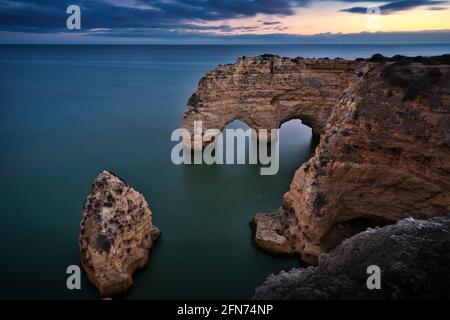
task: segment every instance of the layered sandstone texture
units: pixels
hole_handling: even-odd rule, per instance
[[[203,130],[212,129],[222,130],[225,126],[234,120],[238,119],[245,122],[248,126],[254,129],[273,129],[280,128],[281,124],[291,119],[300,118],[313,129],[314,133],[318,135],[324,130],[327,120],[336,101],[348,84],[357,63],[340,59],[333,60],[323,59],[316,60],[306,59],[291,59],[268,55],[256,57],[242,57],[234,64],[222,65],[210,72],[200,80],[197,91],[192,95],[188,102],[188,109],[184,115],[182,126],[194,134],[194,121],[202,121]]]
[[[215,127],[220,129],[231,120],[238,119],[255,128],[278,128],[283,121],[296,118],[309,125],[321,138],[313,156],[297,170],[288,191],[283,198],[283,205],[276,213],[263,217],[259,213],[253,222],[256,226],[255,242],[263,248],[274,253],[300,254],[304,262],[315,264],[320,253],[329,251],[344,239],[370,227],[391,224],[406,217],[425,218],[444,215],[450,211],[450,66],[434,59],[432,64],[410,60],[378,62],[319,59],[292,59],[273,56],[262,56],[253,58],[240,58],[236,64],[221,66],[201,80],[197,91],[189,101],[187,110],[182,125],[188,130],[193,120],[204,120],[204,128]]]
[[[450,256],[448,250],[450,246],[450,215],[424,220],[415,220],[409,217],[395,224],[381,228],[369,229],[346,240],[329,253],[320,255],[318,266],[304,269],[294,269],[268,277],[255,291],[254,299],[270,299],[274,300],[289,299],[384,299],[388,300],[397,299],[450,299],[450,273],[448,269],[450,262]],[[380,271],[380,288],[369,290],[367,284],[368,278],[374,274],[367,274],[367,268],[374,265],[378,266]]]
[[[98,289],[103,297],[113,297],[123,295],[133,284],[133,273],[146,265],[149,257],[149,251],[153,246],[161,233],[152,223],[152,214],[148,204],[142,194],[136,191],[125,182],[115,175],[107,171],[103,171],[95,180],[84,204],[82,212],[80,239],[79,238],[82,265],[89,279]]]

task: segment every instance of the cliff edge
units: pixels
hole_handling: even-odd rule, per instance
[[[340,59],[292,59],[269,55],[256,57],[242,57],[235,64],[221,66],[207,74],[200,82],[197,90],[190,99],[182,123],[184,128],[192,130],[193,120],[202,120],[204,129],[212,128],[223,129],[225,125],[238,118],[254,129],[279,128],[283,122],[298,118],[320,136],[320,142],[311,158],[296,171],[288,192],[283,197],[282,207],[273,215],[258,214],[254,220],[256,244],[273,253],[291,254],[298,253],[306,263],[315,264],[319,255],[334,248],[345,239],[370,227],[389,225],[407,217],[423,219],[450,213],[450,57],[380,59],[351,61]]]

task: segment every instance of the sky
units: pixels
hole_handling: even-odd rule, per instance
[[[0,43],[143,43],[273,43],[372,42],[441,42],[450,43],[450,0],[387,0],[383,1],[359,0],[320,1],[302,0],[89,0],[0,0]],[[66,26],[66,21],[70,14],[65,11],[70,4],[80,6],[81,16],[81,30],[69,30]]]

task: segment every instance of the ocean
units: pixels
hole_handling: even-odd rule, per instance
[[[376,52],[386,55],[436,55],[450,52],[450,44],[376,45],[293,45],[97,46],[0,46],[0,243],[1,261],[0,268],[1,298],[78,299],[99,298],[98,291],[82,276],[82,290],[67,290],[66,285],[66,267],[80,263],[78,241],[82,205],[96,176],[104,169],[115,172],[146,197],[153,213],[153,222],[163,233],[152,252],[148,266],[135,275],[135,284],[126,299],[226,299],[251,298],[255,288],[270,274],[301,266],[297,258],[275,257],[262,252],[252,243],[250,221],[257,212],[273,212],[280,207],[283,193],[287,191],[294,172],[312,153],[315,145],[310,128],[295,120],[285,123],[280,130],[280,172],[273,176],[260,176],[258,165],[174,165],[170,159],[171,149],[176,143],[170,141],[171,132],[179,127],[186,103],[201,77],[219,64],[235,62],[238,56],[249,56],[267,53],[293,57],[339,57],[346,58],[369,57]],[[246,127],[244,123],[235,121],[229,127]]]

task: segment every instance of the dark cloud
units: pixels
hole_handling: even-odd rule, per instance
[[[389,3],[379,6],[382,14],[389,14],[400,11],[407,10],[422,6],[429,6],[428,10],[434,8],[433,6],[438,6],[449,2],[447,1],[421,0],[401,0],[395,1],[388,1]],[[340,10],[343,12],[357,13],[362,14],[360,13],[367,14],[367,7],[356,6],[358,7],[353,7],[346,9]],[[369,0],[358,1],[348,0],[341,0],[344,2],[374,2]]]
[[[256,1],[250,0],[178,0],[166,1],[144,0],[135,0],[136,6],[121,5],[121,1],[91,0],[72,0],[68,1],[52,0],[45,1],[29,0],[0,0],[0,28],[5,29],[17,27],[50,28],[62,28],[65,24],[66,15],[65,8],[72,3],[80,6],[82,10],[83,24],[84,28],[151,28],[160,27],[171,28],[176,27],[188,20],[201,21],[214,21],[233,18],[246,17],[251,17],[257,14],[290,15],[294,13],[293,9],[308,4],[310,0],[260,0]]]
[[[438,11],[445,10],[448,8],[444,7],[429,7],[426,9],[433,11]]]
[[[260,22],[264,25],[269,26],[275,25],[279,25],[283,23],[280,21],[258,21]]]
[[[177,37],[186,34],[193,35],[197,33],[201,36],[206,32],[213,34],[224,33],[250,33],[258,31],[271,32],[281,32],[285,30],[280,20],[282,16],[293,15],[296,8],[308,6],[314,2],[310,0],[167,0],[163,1],[157,0],[0,0],[0,31],[35,33],[49,33],[66,32],[66,8],[73,3],[81,6],[82,22],[82,32],[86,32],[92,29],[104,29],[92,34],[98,34],[116,37],[157,37],[164,38],[173,35]],[[435,10],[441,9],[447,1],[415,0],[417,1],[393,0],[384,0],[380,10],[386,13],[409,9],[419,6],[426,6]],[[263,14],[271,16],[268,20],[258,20],[255,25],[240,27],[234,27],[227,24],[222,24],[218,26],[206,26],[203,22],[220,21],[233,18],[253,17],[258,14]],[[352,7],[342,11],[357,13],[366,13],[366,7]],[[373,2],[373,0],[337,0],[344,3],[355,3]]]

